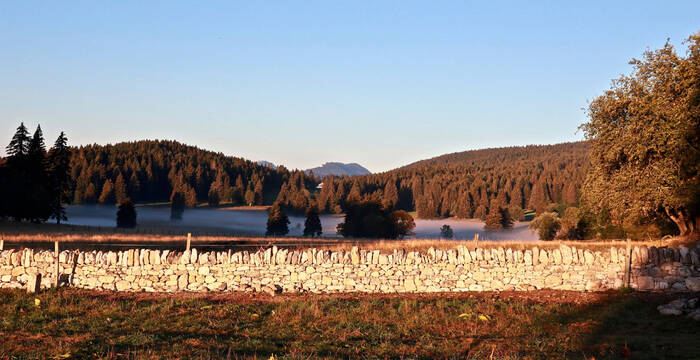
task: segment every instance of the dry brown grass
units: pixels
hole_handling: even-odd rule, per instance
[[[477,243],[472,240],[412,239],[393,240],[379,239],[316,238],[241,236],[222,233],[199,233],[194,229],[192,237],[193,245],[202,245],[260,247],[276,245],[280,247],[313,247],[334,250],[348,250],[355,246],[364,249],[391,252],[395,249],[404,249],[408,251],[424,251],[431,247],[442,250],[455,249],[460,245],[470,248],[478,247],[486,249],[502,247],[517,250],[523,250],[535,247],[547,249],[557,248],[562,244],[590,250],[604,250],[613,247],[625,247],[626,240],[510,241],[481,240]],[[31,243],[60,242],[88,244],[122,244],[126,243],[172,245],[178,247],[186,242],[186,232],[181,230],[164,233],[158,228],[130,229],[104,228],[69,225],[43,224],[32,224],[5,222],[0,222],[0,238],[7,243],[21,243],[27,246]],[[667,239],[633,240],[633,246],[677,246],[681,244],[688,246],[694,246],[698,239],[676,238]]]

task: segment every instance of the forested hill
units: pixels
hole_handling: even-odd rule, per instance
[[[291,189],[295,194],[295,205],[303,209],[311,200],[309,189],[314,189],[318,182],[301,171],[290,171],[283,167],[273,168],[240,158],[232,157],[172,141],[148,140],[120,143],[113,145],[89,145],[72,149],[71,166],[71,176],[73,180],[73,203],[118,203],[126,196],[137,202],[150,202],[169,201],[175,191],[184,193],[188,206],[207,201],[211,204],[226,203],[254,205],[270,204],[276,200],[282,188]]]
[[[430,218],[452,216],[463,218],[482,218],[492,210],[501,207],[509,207],[516,215],[524,209],[536,209],[539,213],[552,204],[577,204],[579,191],[584,180],[588,162],[588,145],[584,142],[486,149],[449,154],[417,162],[388,172],[345,179],[325,178],[322,191],[318,198],[321,209],[327,211],[341,211],[344,201],[361,199],[382,201],[386,205],[408,210],[416,210],[420,218]]]
[[[534,209],[540,212],[552,204],[576,204],[588,162],[588,144],[583,142],[476,150],[450,154],[417,162],[388,172],[347,178],[326,177],[321,192],[313,192],[319,180],[300,171],[291,171],[282,166],[276,168],[171,141],[148,140],[110,145],[89,145],[72,149],[71,170],[74,203],[117,203],[128,197],[137,202],[152,202],[169,201],[174,192],[183,192],[189,207],[201,202],[264,205],[278,201],[287,208],[302,210],[315,201],[321,210],[327,212],[342,212],[348,202],[356,200],[377,200],[388,206],[416,212],[422,218],[454,216],[462,218],[482,218],[491,211],[500,207],[509,207],[516,217],[525,209]]]
[[[587,142],[580,141],[576,142],[561,143],[552,145],[532,145],[481,149],[458,152],[442,155],[428,159],[418,161],[402,167],[400,169],[430,166],[434,167],[439,166],[462,165],[474,163],[475,164],[490,164],[502,162],[507,162],[511,163],[520,161],[531,160],[546,160],[551,159],[554,154],[561,155],[570,154],[574,156],[585,155],[588,151],[589,147]]]

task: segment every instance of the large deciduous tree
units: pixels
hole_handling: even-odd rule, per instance
[[[679,56],[668,42],[659,50],[647,50],[641,60],[633,59],[630,63],[633,67],[632,73],[614,80],[610,89],[590,103],[588,110],[589,121],[581,126],[591,145],[591,165],[585,181],[582,194],[584,203],[595,211],[608,210],[613,220],[642,222],[666,217],[676,224],[681,235],[698,234],[700,224],[700,32],[687,40],[688,48],[685,56]]]

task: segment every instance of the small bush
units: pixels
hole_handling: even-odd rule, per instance
[[[558,216],[555,212],[546,212],[540,215],[539,215],[533,219],[529,226],[531,230],[532,229],[538,232],[539,238],[542,240],[553,240],[561,227],[561,222]]]

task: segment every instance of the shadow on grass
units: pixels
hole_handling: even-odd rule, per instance
[[[683,316],[664,316],[657,311],[656,306],[681,297],[698,297],[700,294],[674,294],[644,293],[625,290],[607,292],[599,301],[582,306],[564,305],[561,312],[543,314],[533,322],[541,328],[543,334],[555,331],[563,332],[568,340],[566,358],[603,359],[700,359],[700,346],[698,342],[700,331],[700,323]]]

